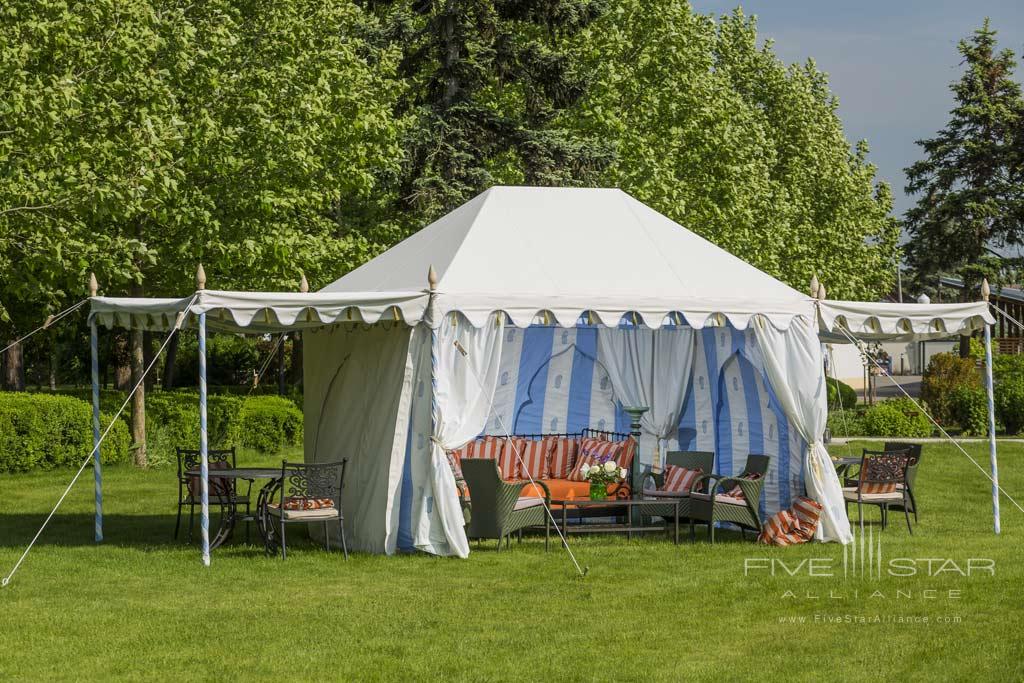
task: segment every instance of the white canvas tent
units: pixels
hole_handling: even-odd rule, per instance
[[[312,462],[349,457],[345,504],[349,536],[358,550],[389,553],[411,548],[444,555],[469,554],[453,478],[443,453],[483,433],[569,426],[591,420],[619,422],[623,405],[646,405],[641,461],[650,466],[661,448],[712,445],[726,474],[735,470],[746,449],[774,448],[776,468],[768,495],[776,506],[805,491],[825,506],[818,538],[846,542],[851,538],[837,478],[821,440],[827,413],[820,330],[830,333],[849,323],[856,330],[886,314],[874,305],[818,301],[791,288],[682,227],[617,189],[494,187],[319,292],[302,294],[199,291],[193,298],[152,300],[95,297],[92,323],[168,330],[181,314],[180,324],[233,332],[305,331],[305,455]],[[991,320],[982,309],[950,311],[918,306],[882,331],[901,330],[905,319],[962,331]]]

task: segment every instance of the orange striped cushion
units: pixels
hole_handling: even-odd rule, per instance
[[[578,458],[568,478],[574,481],[585,481],[582,471],[584,465],[593,466],[614,458],[618,451],[622,449],[622,444],[608,441],[589,438],[581,439]]]
[[[506,447],[519,467],[518,471],[520,478],[527,479],[527,472],[530,478],[536,480],[549,478],[548,449],[550,442],[546,439],[536,440],[516,437]],[[517,452],[519,457],[515,457]]]
[[[663,473],[663,486],[661,490],[669,492],[689,492],[691,486],[703,473],[702,469],[698,468],[694,469],[689,469],[677,466],[667,465]]]
[[[507,480],[513,480],[518,478],[518,464],[515,458],[514,451],[505,448],[506,442],[505,437],[486,436],[476,440],[469,454],[462,456],[464,458],[496,460],[501,478]]]
[[[793,544],[791,534],[800,527],[800,523],[796,516],[789,510],[780,510],[769,518],[764,525],[757,539],[759,543],[771,545],[785,546]]]
[[[897,492],[897,484],[894,482],[881,483],[861,482],[859,488],[860,492],[866,494],[885,494]]]
[[[547,443],[545,450],[548,454],[548,476],[553,479],[565,479],[569,477],[575,465],[577,457],[578,443],[576,439],[565,437],[546,437],[542,439]]]
[[[615,456],[615,460],[619,467],[629,470],[632,469],[637,443],[633,437],[629,437],[625,442],[618,442],[623,446]]]

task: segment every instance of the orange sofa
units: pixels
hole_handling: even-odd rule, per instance
[[[614,459],[619,466],[627,468],[629,481],[608,486],[610,496],[628,498],[636,484],[636,473],[633,468],[636,451],[636,440],[629,435],[586,429],[577,434],[512,435],[513,437],[537,441],[545,439],[568,439],[576,442],[576,452],[569,467],[574,466],[578,453],[579,441],[586,438],[623,443],[622,449],[616,452]],[[552,500],[573,500],[588,499],[590,494],[589,482],[560,478],[545,477],[534,480],[542,482],[548,487]],[[503,477],[510,481],[529,482],[519,471],[519,464],[512,461],[511,457],[495,447],[493,442],[487,449],[487,458],[497,460]],[[481,437],[457,451],[449,453],[449,461],[460,489],[465,494],[469,493],[461,477],[461,457],[481,457],[470,450],[482,446],[488,437]],[[544,492],[541,487],[526,483],[520,497],[544,497]],[[550,452],[545,456],[551,458]]]

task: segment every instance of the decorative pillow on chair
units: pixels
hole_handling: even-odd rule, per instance
[[[569,477],[575,466],[577,457],[578,445],[577,440],[569,437],[560,437],[552,436],[543,438],[545,451],[548,455],[548,478],[557,479],[565,479]]]
[[[901,455],[890,455],[865,458],[861,467],[859,487],[860,492],[864,494],[889,494],[897,491],[897,484],[905,467],[906,457]]]
[[[660,491],[679,493],[688,493],[692,485],[700,476],[704,474],[701,468],[690,469],[672,465],[667,465],[663,472],[663,485]]]
[[[333,499],[329,498],[297,497],[286,497],[282,507],[286,510],[316,510],[333,508],[334,504]]]
[[[224,460],[208,461],[208,500],[215,500],[225,499],[232,495],[234,488],[232,479],[224,477],[213,477],[213,471],[220,469],[231,469],[231,464]],[[196,500],[201,499],[201,476],[189,476],[188,481],[189,494]],[[197,463],[196,470],[200,467]]]
[[[739,485],[735,485],[729,492],[725,494],[725,495],[743,500],[745,499],[742,489]],[[739,478],[754,481],[761,479],[763,475],[759,473],[747,473],[737,478]]]
[[[553,444],[547,439],[530,439],[519,437],[514,437],[511,442],[506,444],[505,448],[519,467],[518,472],[520,478],[525,479],[530,478],[537,480],[549,478],[549,455],[548,448]]]

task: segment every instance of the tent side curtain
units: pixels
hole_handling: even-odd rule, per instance
[[[371,324],[382,321],[401,321],[413,326],[423,319],[429,298],[426,292],[389,292],[337,293],[244,292],[204,290],[191,297],[176,299],[158,299],[107,297],[93,297],[91,317],[108,328],[118,327],[162,331],[172,327],[179,312],[187,311],[183,326],[189,326],[198,313],[207,313],[207,323],[210,330],[256,334],[319,327],[328,324],[348,322],[360,322]]]
[[[968,334],[995,322],[986,302],[976,302],[941,304],[893,303],[880,303],[828,300],[820,302],[820,337],[825,341],[839,343],[850,343],[844,331],[856,338],[873,341],[907,341],[946,337],[958,334]]]

